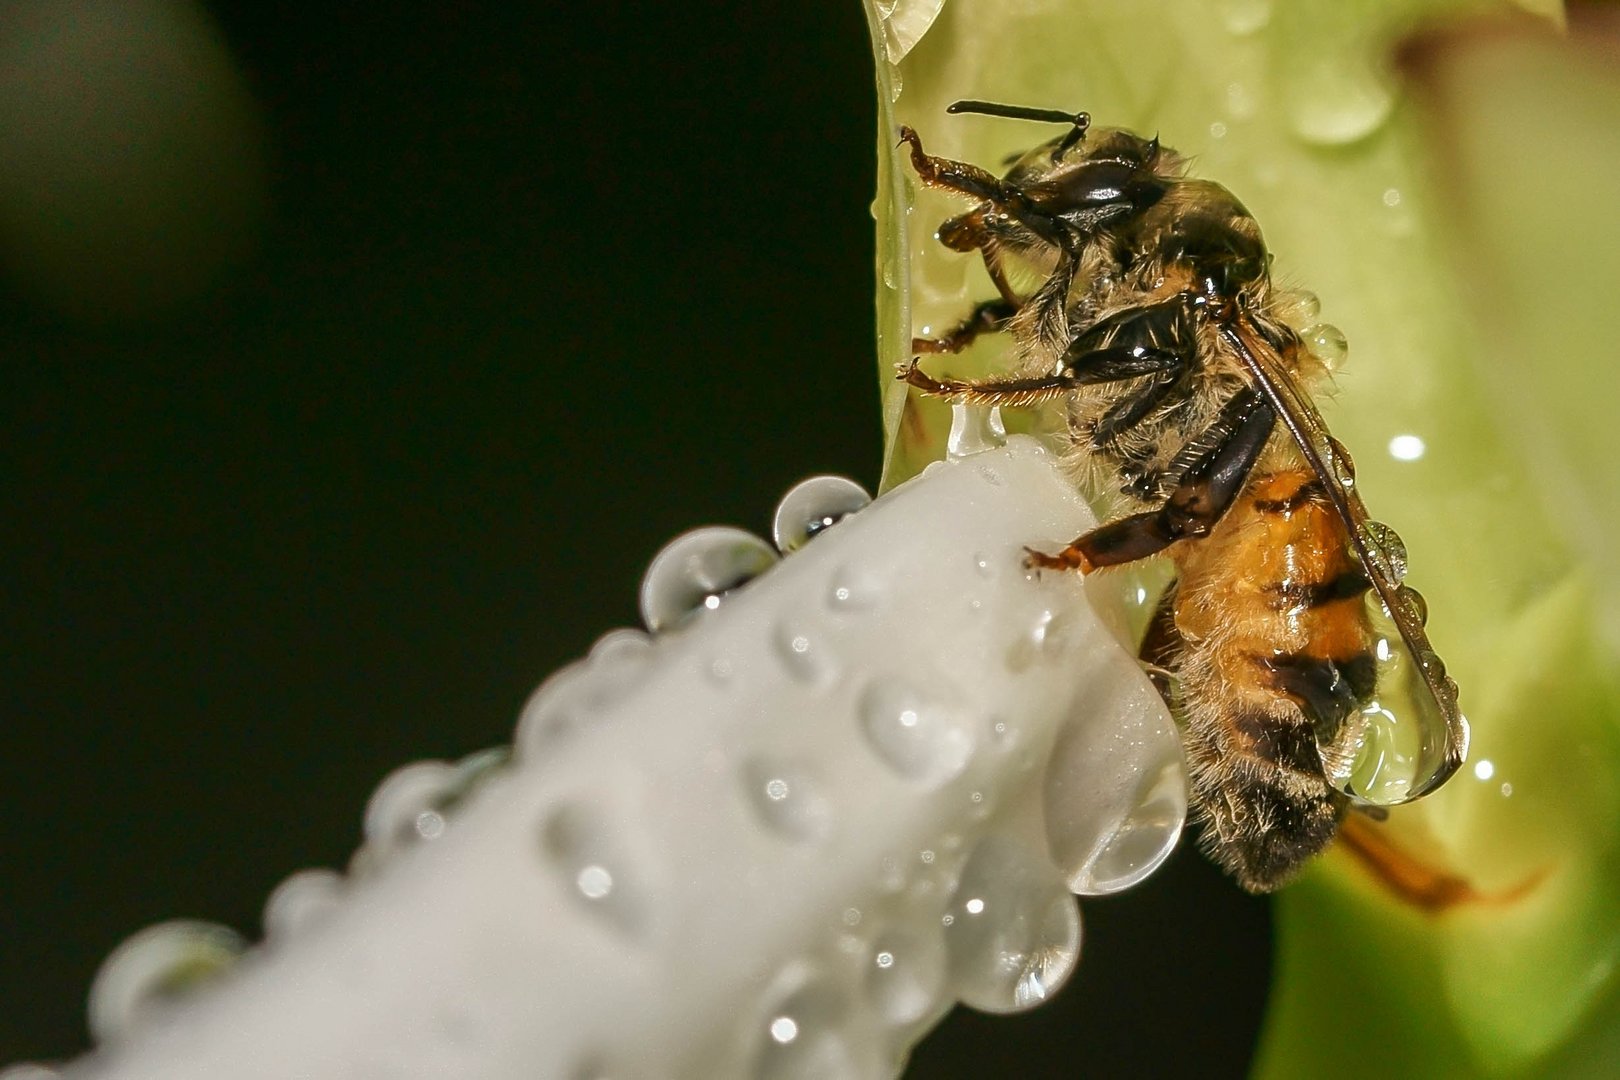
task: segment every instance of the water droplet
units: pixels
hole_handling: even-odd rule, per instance
[[[1212,138],[1218,139],[1226,137],[1228,129],[1226,124],[1217,120],[1209,125],[1209,133]]]
[[[1356,475],[1354,461],[1348,449],[1338,439],[1328,436],[1325,457],[1331,472],[1342,487],[1347,491],[1354,490]]]
[[[880,935],[874,944],[865,981],[865,992],[882,1017],[891,1024],[908,1024],[921,1020],[939,1005],[944,993],[946,959],[943,938],[937,931],[931,934],[911,929],[895,928]]]
[[[409,843],[427,838],[433,823],[423,820],[437,815],[440,802],[450,791],[455,779],[455,768],[443,761],[418,761],[398,768],[384,778],[372,794],[364,813],[363,830],[367,845],[386,855]]]
[[[1408,570],[1408,554],[1404,543],[1396,531],[1385,523],[1371,520],[1363,523],[1359,530],[1360,536],[1368,551],[1369,560],[1374,570],[1387,580],[1398,583],[1404,579]]]
[[[981,552],[975,552],[972,557],[975,571],[981,578],[992,579],[997,576],[997,567],[988,556]]]
[[[722,596],[769,569],[779,557],[772,547],[757,537],[740,529],[719,526],[698,529],[684,534],[669,543],[655,556],[643,579],[640,595],[640,610],[646,626],[655,633],[669,629],[697,613],[718,607]]]
[[[1103,724],[1090,717],[1078,717],[1061,731],[1046,769],[1042,792],[1048,847],[1070,890],[1087,896],[1118,892],[1145,879],[1169,856],[1178,842],[1187,811],[1186,777],[1179,735],[1158,694],[1146,685],[1116,695],[1118,712]]]
[[[1054,993],[1072,971],[1080,950],[1079,910],[1050,865],[1006,837],[991,835],[982,839],[969,858],[947,911],[950,921],[944,932],[949,953],[948,968],[952,988],[965,1004],[982,1011],[1003,1013],[1032,1008]]]
[[[1302,335],[1307,348],[1330,372],[1338,369],[1347,357],[1348,343],[1342,332],[1335,325],[1320,323],[1303,330]]]
[[[554,868],[560,886],[586,909],[623,931],[633,933],[641,929],[645,914],[642,900],[629,875],[629,862],[609,827],[595,813],[580,805],[566,805],[555,810],[543,821],[540,831],[541,851]]]
[[[1252,89],[1244,83],[1233,81],[1226,86],[1226,105],[1228,114],[1234,119],[1246,119],[1255,113],[1257,106],[1256,98]]]
[[[92,982],[88,1003],[88,1021],[92,1036],[99,1043],[109,1043],[129,1034],[153,1012],[198,988],[233,965],[247,946],[240,936],[228,928],[200,921],[174,920],[147,927],[124,941],[103,961]]]
[[[892,64],[899,64],[931,27],[942,9],[945,0],[896,0],[892,3],[876,5],[882,24],[886,58]]]
[[[1005,659],[1008,669],[1016,673],[1024,672],[1038,661],[1063,662],[1071,659],[1071,648],[1078,636],[1076,632],[1080,625],[1072,612],[1042,607],[1035,611],[1024,635],[1016,638],[1009,648]]]
[[[773,631],[773,649],[785,668],[796,679],[807,684],[824,685],[835,676],[836,666],[827,650],[819,645],[809,630],[797,621],[787,620],[777,624]]]
[[[841,567],[832,574],[826,594],[826,604],[832,611],[847,613],[870,609],[879,604],[884,594],[884,586],[881,580],[875,577],[865,567]]]
[[[962,772],[973,752],[974,739],[970,729],[954,711],[913,687],[891,679],[869,684],[859,703],[859,722],[867,741],[879,758],[901,775],[937,787]]]
[[[740,779],[746,799],[764,824],[771,830],[792,840],[801,841],[819,840],[828,834],[832,818],[832,807],[822,793],[824,787],[809,765],[782,759],[754,758],[745,763],[740,770]]]
[[[987,408],[957,404],[952,406],[952,422],[947,441],[947,460],[954,460],[1005,446],[1006,434],[999,407]]]
[[[1473,772],[1476,778],[1482,781],[1488,781],[1494,776],[1495,772],[1494,763],[1488,759],[1483,759],[1475,763],[1473,768]]]
[[[1365,51],[1345,42],[1324,43],[1325,47],[1288,49],[1285,73],[1286,87],[1283,96],[1295,134],[1310,145],[1341,146],[1365,139],[1380,129],[1393,111],[1394,89],[1389,74],[1374,67]]]
[[[1397,589],[1396,595],[1399,602],[1405,605],[1408,609],[1411,618],[1415,618],[1420,626],[1426,625],[1428,618],[1428,606],[1425,598],[1414,588],[1403,585]]]
[[[266,938],[273,944],[289,940],[326,917],[340,902],[345,886],[344,878],[335,871],[324,868],[307,868],[289,875],[271,893],[264,906],[262,921]]]
[[[1381,197],[1382,203],[1387,207],[1393,208],[1399,206],[1402,201],[1402,196],[1400,191],[1396,188],[1391,187],[1384,191]]]
[[[1221,0],[1218,6],[1222,24],[1229,33],[1240,36],[1246,36],[1254,33],[1261,29],[1271,20],[1271,0]]]
[[[1459,759],[1452,745],[1452,721],[1460,727],[1461,749],[1466,750],[1466,723],[1457,712],[1455,694],[1448,684],[1440,658],[1426,649],[1420,657],[1408,650],[1388,611],[1369,593],[1366,610],[1374,636],[1373,695],[1358,712],[1352,713],[1322,751],[1323,764],[1330,783],[1362,804],[1394,805],[1406,802],[1434,788],[1455,768]],[[1401,589],[1395,602],[1405,604],[1415,602]],[[1431,680],[1439,687],[1431,692]]]
[[[875,1074],[876,1040],[853,1042],[846,1031],[852,1020],[849,1002],[842,992],[817,979],[787,996],[766,1014],[753,1076],[759,1080],[851,1080]]]
[[[779,503],[773,519],[773,538],[778,549],[785,554],[800,549],[822,531],[870,504],[871,496],[857,483],[844,477],[827,475],[809,478],[790,489]]]
[[[1298,290],[1293,295],[1291,318],[1295,321],[1294,325],[1312,325],[1319,321],[1321,308],[1319,297],[1313,292],[1306,290]]]

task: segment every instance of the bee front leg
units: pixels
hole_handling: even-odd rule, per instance
[[[982,334],[1001,331],[1018,310],[1018,305],[1000,299],[981,302],[976,305],[969,316],[939,338],[913,337],[911,351],[919,353],[957,353],[964,349]]]
[[[1027,549],[1026,566],[1032,569],[1077,570],[1084,574],[1101,567],[1127,564],[1158,553],[1174,543],[1207,535],[1234,502],[1275,427],[1276,413],[1255,389],[1240,390],[1223,414],[1242,413],[1241,421],[1232,426],[1207,457],[1185,475],[1160,509],[1131,515],[1087,532],[1055,555]]]
[[[899,133],[901,142],[910,145],[910,157],[915,172],[925,184],[979,198],[1028,228],[1043,240],[1067,252],[1074,252],[1074,237],[1060,219],[1037,208],[1017,186],[1009,184],[978,166],[927,154],[917,133],[911,127],[901,126]]]

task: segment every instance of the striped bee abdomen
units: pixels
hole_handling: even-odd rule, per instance
[[[1173,612],[1181,643],[1178,706],[1185,724],[1194,809],[1205,824],[1201,842],[1210,855],[1251,891],[1274,890],[1333,839],[1347,801],[1327,783],[1318,749],[1371,694],[1374,669],[1364,595],[1370,585],[1313,473],[1301,467],[1259,472],[1215,530],[1204,540],[1172,552],[1180,574]]]

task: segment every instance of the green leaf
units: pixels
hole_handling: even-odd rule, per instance
[[[1620,278],[1620,221],[1612,190],[1620,169],[1620,95],[1613,53],[1556,37],[1557,6],[1442,2],[1055,3],[930,0],[871,9],[880,86],[879,357],[888,439],[884,484],[898,483],[941,453],[945,411],[892,380],[913,335],[936,333],[993,292],[981,265],[934,242],[932,229],[965,204],[918,186],[892,147],[900,123],[916,128],[930,152],[990,166],[1052,133],[1021,122],[943,113],[947,102],[967,97],[1090,112],[1096,124],[1156,133],[1243,199],[1264,228],[1280,282],[1313,290],[1351,347],[1322,411],[1358,461],[1358,485],[1374,515],[1399,529],[1432,614],[1430,634],[1457,680],[1475,733],[1469,766],[1448,786],[1421,803],[1397,809],[1379,833],[1407,861],[1457,886],[1448,903],[1422,906],[1344,850],[1331,851],[1279,900],[1278,976],[1258,1067],[1259,1075],[1520,1075],[1577,1062],[1581,1046],[1620,1045],[1620,781],[1620,684],[1614,676],[1620,565],[1608,552],[1620,527],[1620,424],[1613,420],[1620,307],[1607,293]],[[1006,344],[989,337],[961,356],[930,359],[931,369],[966,377],[997,368]],[[1515,15],[1506,28],[1463,34],[1496,50],[1458,61],[1451,28],[1481,14]],[[1420,28],[1427,33],[1403,54],[1415,84],[1399,80],[1394,48]]]

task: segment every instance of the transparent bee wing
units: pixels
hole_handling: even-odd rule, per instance
[[[1330,783],[1359,803],[1390,806],[1415,800],[1439,787],[1462,765],[1470,732],[1457,704],[1457,689],[1425,633],[1426,607],[1419,592],[1401,583],[1406,571],[1405,547],[1391,528],[1370,518],[1354,484],[1353,464],[1344,448],[1333,439],[1318,411],[1281,365],[1271,348],[1260,342],[1245,324],[1222,326],[1218,332],[1241,359],[1327,492],[1332,506],[1345,525],[1350,544],[1372,584],[1369,600],[1377,680],[1373,696],[1319,748]]]

